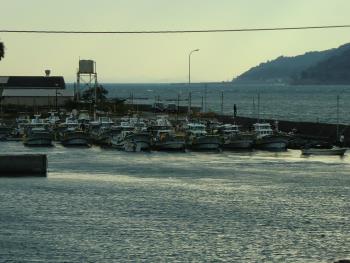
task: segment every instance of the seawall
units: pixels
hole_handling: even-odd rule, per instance
[[[0,154],[0,177],[17,177],[19,176],[23,177],[28,176],[43,177],[47,177],[47,156],[42,154],[8,154],[10,155]]]
[[[306,122],[300,122],[290,121],[278,120],[278,129],[284,132],[289,132],[294,129],[297,135],[301,137],[313,139],[325,140],[331,142],[335,142],[340,139],[337,136],[337,125],[335,124],[320,123]],[[217,118],[220,121],[228,123],[235,123],[241,125],[245,128],[248,128],[258,121],[254,118],[242,117],[235,117],[222,115],[218,115]],[[350,125],[339,125],[339,135],[344,135],[344,142],[345,146],[350,146]],[[275,124],[275,120],[266,119],[263,121],[269,122],[273,127]]]

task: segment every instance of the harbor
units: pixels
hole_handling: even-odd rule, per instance
[[[349,0],[329,1],[160,1],[4,1],[0,31],[0,262],[38,263],[115,262],[225,262],[350,263],[350,205],[350,45],[347,30],[350,5]]]
[[[259,121],[247,118],[227,116],[205,116],[188,119],[188,115],[143,113],[120,117],[114,117],[108,114],[91,117],[87,110],[73,111],[64,115],[54,112],[50,112],[43,116],[39,114],[32,116],[23,114],[14,120],[2,124],[1,135],[1,141],[16,141],[30,147],[38,146],[45,147],[51,147],[59,143],[65,146],[89,146],[93,145],[112,148],[124,151],[183,151],[192,150],[215,151],[220,152],[224,150],[269,150],[284,151],[289,149],[320,148],[331,149],[337,147],[347,147],[348,141],[344,138],[349,130],[347,126],[305,123],[285,122],[269,120]],[[341,129],[343,138],[338,139],[335,133]]]

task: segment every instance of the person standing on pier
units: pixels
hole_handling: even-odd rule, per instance
[[[237,117],[237,107],[235,103],[233,107],[234,113],[234,117]]]
[[[4,42],[0,42],[0,60],[4,58],[5,52],[5,47],[3,43]]]
[[[345,138],[343,134],[342,134],[339,139],[340,146],[343,147],[344,147],[344,142]]]

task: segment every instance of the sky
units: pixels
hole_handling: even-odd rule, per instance
[[[61,75],[65,77],[66,82],[75,82],[79,59],[91,59],[96,61],[99,82],[134,83],[145,83],[188,82],[188,58],[191,50],[201,49],[191,55],[191,81],[196,82],[229,81],[254,66],[282,55],[293,56],[314,50],[322,50],[337,47],[350,41],[350,28],[343,29],[265,32],[219,33],[148,35],[49,35],[0,33],[0,40],[6,47],[4,59],[0,61],[0,75],[43,75],[45,69],[51,69],[53,75]],[[97,31],[182,30],[221,29],[310,26],[350,24],[349,12],[350,8],[350,0],[160,0],[101,0],[97,1],[85,0],[1,0],[0,30],[93,30]]]

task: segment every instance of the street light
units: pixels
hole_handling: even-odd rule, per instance
[[[197,52],[200,50],[198,49],[194,49],[196,50],[192,50],[189,54],[189,85],[191,82],[191,57],[192,53]]]

